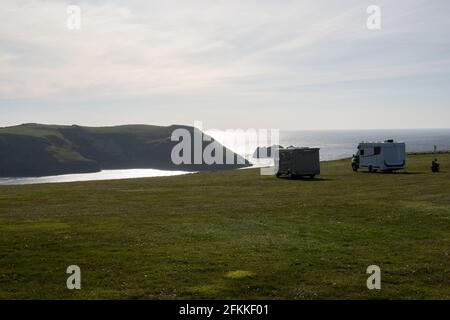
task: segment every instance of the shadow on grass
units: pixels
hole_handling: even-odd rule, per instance
[[[398,172],[394,171],[381,171],[373,172],[365,171],[361,171],[357,173],[372,174],[376,174],[393,175],[411,175],[424,174],[424,172],[420,172],[402,171]]]
[[[284,177],[277,178],[281,180],[293,181],[297,181],[314,182],[329,181],[333,180],[331,179],[319,177],[312,178],[306,177],[296,177],[290,178],[286,176],[287,177],[282,176]]]

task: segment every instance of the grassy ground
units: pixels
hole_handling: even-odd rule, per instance
[[[259,175],[255,169],[172,177],[100,182],[0,187],[0,298],[36,298],[40,299],[109,298],[167,299],[180,298],[231,298],[306,299],[427,298],[450,299],[450,154],[438,156],[445,172],[433,174],[429,171],[432,155],[409,156],[407,172],[395,174],[352,173],[348,160],[322,163],[322,176],[315,180],[289,180]],[[66,267],[72,264],[80,265],[82,274],[82,290],[66,290]],[[366,268],[373,264],[380,265],[382,274],[382,290],[369,291],[366,287]]]

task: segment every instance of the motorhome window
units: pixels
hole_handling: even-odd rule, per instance
[[[360,155],[364,156],[365,152],[365,150],[364,149],[360,149]]]
[[[381,153],[381,147],[375,147],[374,150],[374,155],[380,155]]]

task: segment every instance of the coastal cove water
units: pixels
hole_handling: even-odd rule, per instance
[[[172,176],[186,174],[190,172],[180,171],[173,171],[150,169],[125,169],[121,170],[105,170],[94,173],[70,174],[53,176],[35,177],[4,178],[0,178],[0,185],[21,185],[30,184],[53,183],[88,181],[104,180],[127,179],[135,178],[154,177]]]
[[[292,145],[299,147],[320,147],[321,160],[333,160],[351,157],[356,152],[356,148],[359,142],[364,141],[383,141],[387,139],[392,139],[406,143],[407,152],[429,152],[434,150],[435,145],[438,151],[445,151],[450,150],[450,129],[422,129],[418,130],[340,130],[318,131],[280,131],[280,144],[285,147]],[[40,177],[6,178],[0,178],[0,185],[14,185],[48,183],[103,180],[124,179],[150,177],[171,176],[185,174],[189,172],[181,171],[173,171],[149,169],[127,169],[125,170],[106,170],[96,173],[74,174],[56,176]],[[250,161],[254,160],[252,156],[254,149],[248,148],[247,144],[228,145],[224,142],[230,139],[219,132],[206,132],[218,141],[223,143],[234,151],[244,156]],[[258,144],[261,146],[268,146],[264,144]]]

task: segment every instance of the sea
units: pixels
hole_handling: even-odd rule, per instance
[[[407,152],[422,152],[445,151],[450,150],[450,129],[407,129],[403,130],[311,130],[307,131],[287,130],[279,132],[279,140],[274,143],[268,139],[264,142],[250,141],[255,136],[246,131],[237,132],[223,131],[206,132],[211,136],[235,152],[245,157],[251,162],[257,162],[253,155],[256,146],[267,146],[278,144],[284,147],[294,146],[299,147],[315,147],[320,148],[320,156],[322,161],[342,159],[351,157],[355,153],[358,143],[364,141],[384,141],[388,139],[406,143]],[[105,170],[95,173],[75,174],[41,177],[26,177],[0,178],[0,185],[15,185],[85,181],[126,179],[135,178],[182,175],[191,173],[184,171],[173,171],[149,169],[127,169],[125,170]],[[248,135],[248,139],[243,139],[242,135]]]

